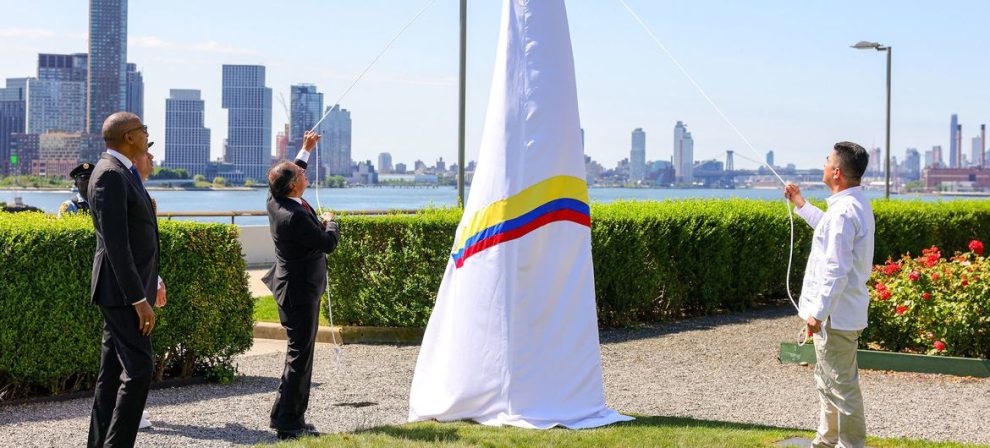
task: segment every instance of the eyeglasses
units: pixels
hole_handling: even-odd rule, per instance
[[[141,125],[141,126],[134,128],[124,132],[121,136],[126,135],[131,132],[138,130],[142,130],[147,136],[148,134],[148,126],[146,125]]]

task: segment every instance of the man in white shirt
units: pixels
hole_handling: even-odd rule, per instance
[[[819,426],[812,447],[863,447],[866,439],[866,427],[862,395],[859,386],[857,355],[858,338],[867,324],[869,297],[867,285],[873,263],[875,222],[871,206],[864,194],[859,182],[868,165],[868,153],[859,144],[839,141],[828,156],[824,169],[823,181],[833,194],[827,200],[828,208],[825,212],[804,200],[797,185],[788,184],[784,194],[795,206],[796,213],[815,229],[811,251],[805,273],[799,305],[801,318],[806,320],[809,330],[813,333],[817,360],[815,374],[821,409]]]

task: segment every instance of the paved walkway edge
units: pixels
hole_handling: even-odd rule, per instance
[[[338,342],[346,344],[365,343],[404,344],[419,344],[422,340],[424,329],[417,328],[384,327],[324,326],[319,326],[317,336],[317,343],[333,343],[335,337]],[[253,334],[254,338],[286,340],[286,331],[279,323],[263,322],[255,322]]]

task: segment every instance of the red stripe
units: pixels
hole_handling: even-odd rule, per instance
[[[463,256],[456,263],[456,267],[459,268],[463,266],[465,260],[475,254],[496,245],[516,239],[520,238],[538,228],[553,222],[562,221],[568,221],[590,227],[590,216],[570,209],[562,209],[544,215],[519,228],[509,231],[497,234],[479,241],[465,249]]]

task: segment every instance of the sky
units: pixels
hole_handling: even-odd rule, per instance
[[[569,0],[567,4],[586,154],[608,167],[629,156],[632,129],[643,128],[647,135],[646,160],[671,160],[674,124],[685,121],[695,140],[695,160],[724,159],[726,149],[760,161],[772,149],[777,163],[818,169],[835,141],[850,140],[867,147],[884,146],[886,53],[848,48],[862,39],[892,46],[892,154],[900,160],[909,146],[924,151],[939,144],[948,152],[950,114],[957,113],[963,126],[963,150],[967,155],[981,123],[990,122],[990,57],[990,29],[980,21],[990,13],[990,1],[905,2],[890,0],[766,0],[626,1],[757,150],[754,154],[617,0]],[[288,101],[290,84],[315,83],[327,104],[333,103],[385,45],[430,0],[295,0],[287,3],[261,0],[129,0],[128,61],[138,64],[145,81],[145,116],[157,158],[163,158],[165,101],[170,89],[200,89],[206,104],[206,125],[212,131],[212,157],[221,156],[228,113],[220,106],[221,64],[261,64],[267,67],[267,85],[273,89],[273,136],[288,119],[278,95]],[[377,161],[378,153],[391,152],[394,163],[457,161],[458,0],[435,0],[340,103],[351,111],[353,123],[352,159]],[[36,76],[38,54],[87,52],[88,2],[77,0],[6,1],[0,19],[0,78]],[[468,1],[467,159],[475,160],[484,123],[502,3],[497,0]],[[753,168],[756,164],[736,158],[736,168]]]

